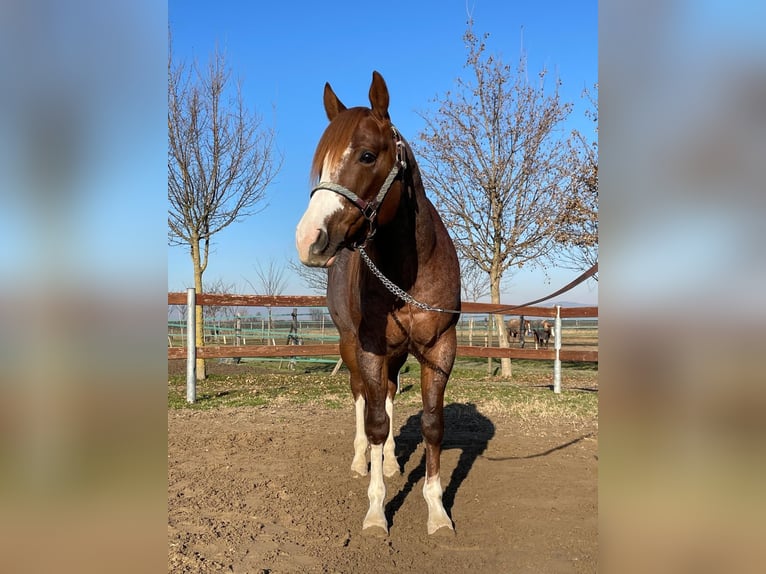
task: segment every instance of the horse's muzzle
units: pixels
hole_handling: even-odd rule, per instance
[[[338,245],[331,245],[330,239],[326,230],[320,228],[312,243],[308,244],[306,240],[301,241],[298,237],[296,241],[299,258],[303,264],[310,267],[327,267],[331,266],[335,259],[335,255],[338,249]]]
[[[319,229],[318,235],[316,239],[309,249],[311,255],[321,257],[329,246],[329,237],[327,233],[324,229]]]

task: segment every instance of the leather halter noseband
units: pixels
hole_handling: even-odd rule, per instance
[[[333,182],[320,182],[311,190],[311,197],[318,190],[328,190],[343,196],[359,209],[362,215],[368,222],[370,227],[365,239],[355,246],[361,245],[374,236],[377,230],[377,216],[379,207],[383,202],[391,186],[401,170],[405,170],[407,166],[405,158],[404,143],[397,129],[391,124],[396,148],[396,157],[395,162],[383,183],[380,190],[374,199],[370,201],[364,200],[348,188]]]

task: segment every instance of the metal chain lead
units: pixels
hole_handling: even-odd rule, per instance
[[[439,308],[431,306],[427,304],[418,301],[387,278],[375,265],[361,246],[357,248],[361,257],[370,270],[390,292],[402,300],[417,307],[422,310],[456,314],[460,314],[462,311]]]

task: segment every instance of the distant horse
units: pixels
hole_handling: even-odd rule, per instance
[[[392,416],[398,373],[410,352],[421,364],[422,432],[425,439],[426,473],[423,493],[428,509],[427,531],[430,535],[443,527],[454,528],[441,500],[440,457],[444,430],[443,397],[456,352],[456,326],[460,304],[459,266],[455,248],[441,219],[426,194],[412,150],[389,119],[389,92],[381,75],[374,71],[369,96],[371,107],[345,108],[328,83],[324,89],[324,107],[330,123],[320,139],[313,159],[311,173],[318,185],[312,190],[310,202],[296,229],[296,245],[301,262],[308,266],[328,267],[327,304],[340,336],[340,354],[350,372],[350,384],[355,404],[356,430],[352,471],[367,475],[366,450],[370,447],[369,509],[363,521],[363,529],[377,527],[389,532],[384,510],[385,488],[383,477],[401,472],[395,454]],[[456,311],[442,313],[405,301],[403,295],[426,305]],[[383,276],[396,287],[384,286]]]
[[[515,339],[519,334],[520,332],[520,318],[512,318],[507,323],[507,329],[510,336]],[[530,321],[526,320],[524,322],[524,332],[528,334],[531,328]]]
[[[546,320],[538,321],[532,327],[532,329],[535,341],[535,348],[538,349],[538,346],[547,349],[552,331],[553,325]]]

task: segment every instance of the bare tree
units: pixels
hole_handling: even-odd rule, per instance
[[[267,266],[264,267],[259,261],[254,266],[258,284],[260,288],[256,288],[252,282],[246,279],[247,283],[259,294],[272,296],[281,295],[286,287],[287,281],[285,274],[285,268],[277,264],[274,260],[270,260]]]
[[[470,260],[460,260],[461,270],[461,279],[462,299],[476,302],[485,296],[489,295],[488,284],[486,280],[486,274]],[[473,336],[475,321],[475,315],[471,313],[468,317],[468,329],[469,345],[473,346]],[[493,359],[489,358],[489,365]]]
[[[324,295],[327,289],[327,268],[308,267],[291,259],[288,263],[289,268],[300,278],[306,288],[316,293]]]
[[[557,260],[562,267],[579,271],[587,270],[598,261],[598,145],[596,137],[592,141],[582,133],[574,130],[570,142],[570,164],[573,170],[570,181],[571,189],[567,199],[566,207],[561,213],[555,224],[556,239],[560,244],[561,250]],[[598,136],[598,107],[597,96],[586,89],[583,94],[590,104],[585,114],[595,124],[593,135]],[[593,278],[598,281],[597,273]],[[599,88],[595,85],[594,92]]]
[[[223,54],[216,50],[206,68],[200,68],[196,63],[189,69],[173,61],[171,47],[168,62],[168,132],[169,136],[168,159],[168,235],[170,244],[188,247],[192,259],[195,290],[202,292],[204,272],[207,266],[211,238],[227,226],[255,212],[265,197],[266,189],[279,171],[280,161],[275,157],[273,129],[263,127],[261,118],[248,110],[244,104],[239,82],[232,87]],[[205,360],[199,359],[197,366],[197,378],[205,379]],[[196,311],[198,324],[202,323],[202,308],[198,306]],[[203,342],[200,328],[196,344],[201,346]]]
[[[186,313],[187,309],[186,305],[168,305],[168,340],[169,346],[173,347],[173,335],[179,335],[182,341],[185,340]],[[171,328],[171,322],[177,323],[180,334],[176,333],[174,329]]]
[[[221,322],[232,318],[236,312],[235,308],[229,306],[219,305],[206,305],[204,308],[204,321],[213,327],[213,339],[217,341],[222,332]],[[232,294],[236,293],[235,285],[229,283],[225,283],[221,278],[213,282],[206,282],[204,286],[205,293],[212,294]],[[224,334],[224,344],[226,339]]]
[[[260,289],[256,288],[254,284],[249,280],[245,279],[252,289],[260,294],[274,296],[282,294],[285,288],[287,281],[284,267],[277,265],[274,260],[270,260],[265,268],[260,262],[254,266]],[[268,338],[272,344],[275,344],[272,334],[273,326],[272,311],[272,307],[268,306]]]
[[[462,299],[469,301],[478,301],[482,298],[490,295],[486,274],[472,260],[460,259],[461,275],[461,279]]]
[[[423,115],[426,125],[417,148],[426,180],[437,197],[437,205],[456,242],[456,246],[462,258],[471,261],[489,277],[490,298],[493,303],[500,303],[501,283],[506,273],[526,265],[544,265],[556,244],[553,238],[553,225],[565,204],[567,143],[559,136],[560,126],[570,113],[572,105],[560,102],[557,81],[552,88],[545,88],[546,69],[536,74],[534,83],[529,80],[525,54],[521,55],[515,71],[498,57],[485,54],[487,34],[480,40],[473,34],[470,21],[464,37],[468,52],[465,67],[470,77],[458,79],[455,91],[446,93],[437,103],[437,112]],[[510,346],[503,319],[500,315],[495,323],[501,346]],[[502,376],[511,376],[510,359],[502,359]]]

